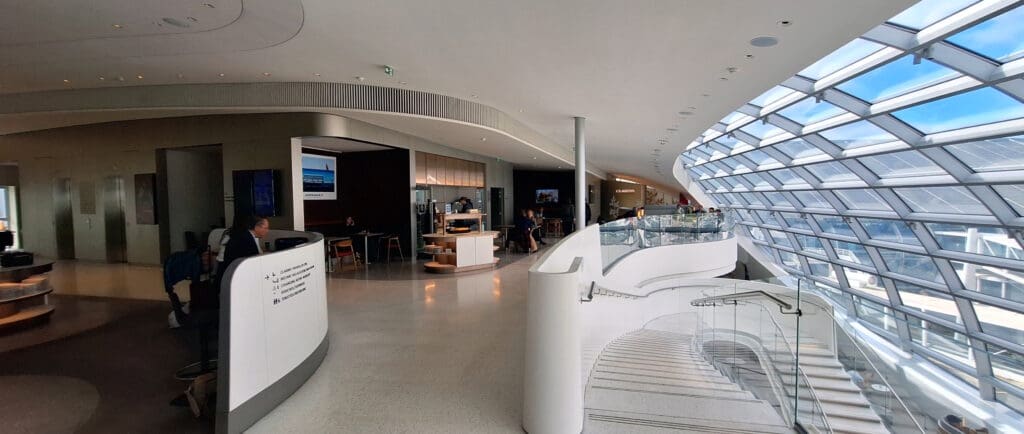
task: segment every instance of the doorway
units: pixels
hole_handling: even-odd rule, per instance
[[[504,224],[505,219],[504,218],[504,188],[492,187],[490,190],[490,201],[491,225],[492,229]]]
[[[75,259],[75,239],[74,224],[72,212],[72,183],[70,178],[60,178],[55,181],[53,189],[54,217],[54,223],[56,240],[57,254],[58,259]]]
[[[174,252],[195,249],[204,249],[207,244],[207,237],[212,228],[225,227],[223,158],[221,145],[200,146],[157,150],[157,207],[159,216],[161,261]]]

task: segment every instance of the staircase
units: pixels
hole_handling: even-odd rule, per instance
[[[835,433],[848,434],[872,434],[889,432],[882,423],[880,418],[872,409],[860,389],[853,382],[828,346],[814,339],[804,336],[800,337],[799,362],[801,368],[819,401],[830,426]],[[803,417],[809,417],[813,402],[802,397],[798,404],[798,410]],[[782,376],[783,383],[791,390],[794,386],[793,372],[784,372]],[[795,335],[787,337],[789,344],[795,342]],[[793,355],[779,355],[789,358]],[[774,347],[766,342],[766,347]],[[777,348],[786,348],[780,344]]]
[[[644,329],[623,335],[606,346],[597,358],[585,391],[585,433],[667,433],[786,433],[791,432],[770,404],[741,389],[704,360],[692,347],[692,336],[670,332]]]

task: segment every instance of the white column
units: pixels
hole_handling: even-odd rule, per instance
[[[587,188],[586,179],[585,148],[585,118],[581,117],[574,117],[575,133],[575,158],[576,214],[575,223],[576,231],[580,231],[584,229],[586,225],[586,212],[585,214]]]

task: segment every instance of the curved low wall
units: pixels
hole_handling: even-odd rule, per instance
[[[710,278],[727,274],[734,270],[738,255],[736,236],[722,240],[662,246],[637,250],[618,259],[605,273],[603,286],[614,289],[621,289],[644,286],[660,279],[681,278]]]
[[[232,264],[223,277],[221,292],[218,379],[217,428],[218,433],[241,433],[286,399],[303,384],[319,367],[328,350],[325,259],[323,236],[316,233],[288,231],[272,231],[269,238],[306,237],[310,241],[294,248],[242,259]]]

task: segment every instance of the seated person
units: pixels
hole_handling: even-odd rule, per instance
[[[221,252],[223,259],[220,263],[215,284],[219,292],[220,281],[233,262],[247,257],[259,255],[263,253],[260,239],[266,236],[270,229],[268,219],[260,216],[249,216],[242,219],[240,227],[236,221],[236,226],[231,227],[225,240]]]
[[[533,222],[533,229],[531,233],[533,238],[538,243],[542,245],[546,245],[547,243],[543,241],[542,237],[543,225],[543,218],[539,217],[535,215],[533,210],[526,210],[527,218]]]
[[[526,210],[520,210],[519,216],[515,220],[514,238],[521,247],[523,247],[531,253],[536,252],[538,249],[536,240],[533,235],[536,225]]]
[[[341,235],[345,236],[349,236],[362,231],[362,228],[357,225],[355,219],[351,216],[347,216],[341,230]]]

